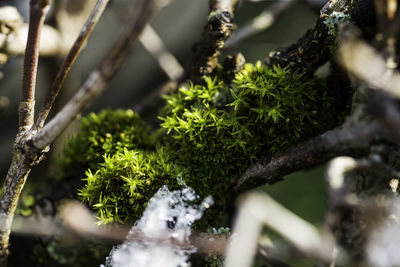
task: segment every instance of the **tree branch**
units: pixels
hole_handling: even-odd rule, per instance
[[[356,37],[354,31],[357,31],[353,26],[349,25],[342,28],[340,32],[341,45],[338,50],[337,57],[342,66],[349,72],[368,84],[373,89],[383,91],[396,98],[400,98],[400,74],[391,70],[385,60],[373,47]]]
[[[155,31],[149,24],[144,29],[142,33],[139,38],[141,43],[147,51],[149,51],[151,54],[157,61],[160,67],[168,77],[171,81],[175,81],[182,77],[184,70],[177,59],[175,57],[166,47],[161,39]]]
[[[35,90],[38,58],[39,54],[40,38],[41,29],[43,25],[46,14],[49,8],[50,0],[30,0],[30,17],[28,38],[24,60],[23,76],[21,94],[19,104],[19,132],[26,131],[30,129],[33,124],[34,116]]]
[[[279,64],[282,68],[288,66],[294,70],[297,70],[301,73],[308,73],[312,74],[315,70],[329,59],[334,48],[337,37],[329,33],[329,29],[325,24],[325,19],[329,17],[333,12],[338,12],[350,15],[352,21],[364,28],[373,24],[374,13],[373,2],[372,0],[340,0],[334,1],[330,0],[323,8],[314,28],[306,32],[304,36],[291,46],[280,51],[275,52],[271,52],[269,56],[264,60],[264,63],[271,66]]]
[[[138,37],[151,18],[160,7],[159,0],[140,0],[130,21],[106,57],[98,68],[91,73],[86,81],[75,95],[57,115],[47,124],[43,128],[37,135],[33,137],[33,145],[38,149],[42,149],[48,145],[72,122],[74,118],[84,110],[92,101],[108,84],[122,65],[128,54],[135,44],[137,43]]]
[[[287,175],[296,171],[314,166],[340,155],[347,155],[367,150],[370,143],[376,135],[382,128],[380,123],[373,121],[360,121],[352,125],[346,125],[329,131],[319,136],[315,137],[300,144],[261,159],[251,167],[235,182],[234,191],[237,194],[264,184],[271,184],[281,180],[283,176]]]
[[[3,187],[0,200],[0,267],[7,266],[9,239],[10,230],[16,207],[18,203],[19,197],[27,177],[30,173],[31,167],[37,159],[38,154],[25,150],[25,141],[27,137],[31,135],[31,131],[29,131],[33,124],[34,115],[35,89],[41,30],[45,16],[49,8],[50,0],[30,0],[30,15],[28,39],[27,44],[24,61],[23,77],[21,93],[18,112],[19,114],[19,130],[14,145],[13,157]]]
[[[106,7],[109,0],[98,0],[89,17],[76,40],[59,70],[55,79],[40,111],[34,127],[36,129],[41,129],[43,126],[54,102],[61,89],[68,74],[77,57],[82,49],[97,23]]]
[[[223,47],[231,32],[233,19],[233,10],[237,0],[210,0],[210,12],[207,23],[204,27],[199,42],[196,43],[193,48],[193,54],[191,66],[187,76],[192,82],[197,83],[201,82],[202,76],[211,74],[217,65],[218,61],[218,57]]]

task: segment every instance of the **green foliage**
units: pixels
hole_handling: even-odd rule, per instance
[[[67,166],[74,162],[85,163],[90,168],[86,173],[86,185],[80,192],[80,197],[98,212],[98,217],[101,224],[112,222],[134,222],[140,217],[148,201],[161,185],[166,184],[173,188],[179,186],[177,180],[178,175],[202,197],[212,194],[218,207],[224,207],[230,182],[235,179],[254,161],[262,154],[274,152],[294,144],[317,133],[323,128],[329,106],[323,85],[314,79],[307,78],[300,74],[278,66],[268,68],[258,63],[254,65],[246,64],[245,69],[236,75],[234,80],[229,84],[224,83],[220,78],[204,77],[204,85],[187,85],[182,87],[174,94],[165,97],[167,103],[160,116],[162,127],[151,136],[150,130],[137,115],[130,111],[105,111],[97,115],[92,114],[83,120],[80,132],[69,142],[63,161]],[[216,213],[206,221],[217,221]]]
[[[258,63],[256,65],[246,64],[245,69],[236,76],[231,85],[226,85],[222,81],[208,77],[205,78],[205,85],[191,85],[181,88],[176,94],[166,97],[167,105],[163,113],[161,125],[174,140],[174,146],[179,147],[178,162],[191,171],[190,176],[184,179],[202,196],[210,194],[217,198],[219,194],[225,190],[228,183],[248,167],[251,162],[257,159],[258,155],[280,150],[316,133],[321,117],[322,109],[327,101],[324,92],[315,80],[306,79],[301,75],[279,67],[268,68]]]
[[[58,163],[61,173],[65,173],[68,166],[78,166],[83,169],[90,168],[96,169],[98,164],[102,162],[104,154],[112,154],[123,151],[124,148],[131,149],[149,149],[151,146],[150,127],[135,113],[131,110],[119,110],[113,111],[109,110],[105,110],[97,114],[93,113],[82,119],[78,135],[70,139],[64,151],[63,156]]]
[[[137,150],[130,150],[126,149],[122,152],[118,152],[113,155],[104,155],[104,162],[100,164],[100,168],[94,173],[89,169],[86,173],[86,186],[81,190],[79,194],[81,198],[97,211],[99,224],[104,224],[112,222],[129,222],[134,223],[141,215],[148,201],[162,185],[168,185],[172,188],[177,187],[177,183],[176,176],[186,174],[183,169],[173,165],[169,154],[165,149],[161,148],[152,153],[147,153]]]

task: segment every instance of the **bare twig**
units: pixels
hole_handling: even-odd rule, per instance
[[[139,37],[140,42],[144,47],[157,61],[159,65],[171,81],[176,81],[181,78],[184,73],[184,69],[174,55],[170,52],[166,46],[163,41],[156,32],[151,25],[147,25]],[[126,4],[122,4],[121,6],[118,6],[118,18],[124,22],[128,20],[130,16],[130,12],[126,9]]]
[[[218,235],[196,232],[192,232],[188,240],[178,240],[167,238],[156,238],[148,236],[138,231],[131,231],[133,225],[109,224],[101,227],[97,225],[95,215],[86,207],[76,200],[64,200],[60,206],[57,216],[53,217],[37,217],[33,216],[29,217],[17,216],[14,221],[12,229],[14,234],[21,235],[46,236],[58,236],[76,241],[86,239],[93,240],[93,238],[100,240],[108,241],[113,243],[125,241],[134,242],[141,242],[149,244],[162,244],[169,243],[174,246],[192,249],[195,245],[197,253],[206,254],[210,253],[223,255],[227,244],[227,237],[224,235]]]
[[[242,27],[227,40],[225,47],[230,47],[247,38],[252,35],[265,30],[272,26],[277,19],[295,0],[281,0],[277,2],[272,6],[268,8],[262,12],[248,23]]]
[[[40,37],[40,31],[44,21],[45,15],[49,8],[50,0],[30,0],[30,25],[24,63],[22,86],[18,112],[19,114],[19,130],[14,145],[13,157],[3,187],[0,200],[0,267],[7,266],[9,239],[11,225],[19,198],[21,192],[32,165],[36,160],[37,153],[27,153],[24,149],[24,140],[31,135],[30,130],[33,124],[34,115],[35,89]]]
[[[197,83],[201,82],[202,76],[211,74],[217,65],[218,61],[218,57],[222,48],[223,48],[227,39],[230,35],[232,27],[233,13],[233,9],[237,1],[235,0],[210,0],[210,13],[206,24],[203,29],[199,42],[194,45],[193,52],[192,64],[187,76],[192,82]]]
[[[253,258],[255,254],[259,236],[264,224],[276,231],[295,246],[301,252],[310,257],[320,259],[326,262],[329,262],[335,244],[333,238],[328,235],[321,235],[317,229],[309,223],[305,221],[282,206],[267,195],[258,193],[253,193],[246,196],[240,205],[238,215],[235,221],[232,240],[229,242],[224,266],[229,267],[241,267],[252,266]],[[345,254],[340,259],[345,260]]]
[[[157,61],[159,65],[166,74],[171,81],[175,81],[179,79],[183,75],[184,71],[183,67],[182,67],[178,61],[167,49],[161,39],[150,25],[147,25],[144,29],[142,33],[139,38],[142,44],[152,55]]]
[[[92,73],[87,81],[61,113],[40,131],[34,130],[28,131],[31,125],[33,118],[28,121],[31,124],[23,128],[24,132],[20,130],[15,141],[12,161],[6,177],[1,196],[0,203],[0,267],[6,266],[8,252],[9,236],[12,222],[21,191],[32,167],[40,162],[44,153],[48,151],[49,145],[83,108],[87,106],[94,97],[99,94],[112,78],[116,71],[120,68],[130,49],[136,41],[141,31],[158,8],[158,0],[153,0],[149,1],[143,0],[139,2],[139,6],[131,22],[127,27],[109,54],[97,70]],[[23,91],[23,100],[29,100],[33,99],[32,78],[26,80],[25,84],[27,89]],[[36,5],[43,8],[47,7],[48,1],[42,0],[31,0],[32,5]],[[34,52],[37,57],[38,45],[36,40]],[[27,71],[31,71],[31,68],[26,68]],[[33,48],[28,45],[28,50]]]
[[[47,124],[43,128],[33,139],[34,146],[39,149],[45,147],[50,143],[73,121],[75,117],[87,107],[92,101],[108,84],[122,65],[128,54],[136,43],[140,34],[154,14],[160,7],[157,0],[140,0],[131,20],[117,41],[99,67],[91,73],[86,81],[75,95],[57,115]]]
[[[365,151],[374,137],[382,128],[380,123],[373,121],[360,121],[353,125],[344,126],[331,130],[325,133],[286,150],[280,151],[268,157],[264,157],[246,171],[235,184],[234,190],[237,194],[247,190],[268,183],[274,183],[282,179],[282,177],[298,170],[314,166],[340,155],[347,155],[361,151]]]
[[[350,72],[358,78],[369,84],[373,89],[382,90],[396,98],[400,98],[400,74],[389,68],[384,58],[371,46],[357,38],[353,36],[351,26],[346,26],[341,31],[341,44],[338,51],[338,58],[340,63]]]
[[[398,26],[397,27],[397,31],[390,31],[386,34],[391,25],[398,24],[400,23],[395,21],[396,17],[400,14],[398,10],[398,0],[374,0],[375,4],[377,23],[377,31],[376,40],[384,45],[382,51],[388,67],[394,70],[397,66],[396,60],[396,44],[397,40]]]
[[[39,54],[40,38],[40,33],[44,22],[45,16],[49,8],[50,0],[30,0],[30,17],[28,38],[25,55],[21,94],[19,104],[19,122],[20,132],[29,130],[33,124],[34,116],[35,90],[38,58]]]
[[[398,228],[398,225],[394,225],[389,222],[393,217],[397,216],[398,209],[392,210],[393,206],[397,204],[395,194],[388,193],[388,184],[391,177],[392,183],[397,180],[397,185],[391,185],[394,192],[396,192],[398,187],[398,179],[392,177],[399,177],[397,172],[388,166],[372,159],[365,159],[357,160],[350,157],[339,157],[334,159],[329,163],[326,175],[330,199],[329,208],[325,223],[335,237],[337,242],[347,254],[352,262],[351,266],[376,266],[378,262],[380,265],[383,259],[398,263],[399,259],[394,259],[392,252],[382,253],[373,256],[370,254],[376,254],[376,249],[381,250],[389,247],[387,239],[394,240],[399,238],[398,233],[394,232],[392,227]],[[383,231],[392,232],[393,236],[384,236]],[[372,260],[376,264],[362,264]],[[364,179],[371,179],[373,180],[365,183]],[[397,264],[382,264],[385,266],[391,266]],[[398,243],[398,241],[393,241],[392,245]],[[363,174],[363,178],[360,178],[359,174]]]
[[[34,127],[36,129],[41,129],[43,126],[54,102],[63,85],[66,78],[71,68],[80,52],[85,44],[86,41],[92,32],[99,19],[105,8],[107,6],[108,0],[98,0],[97,4],[93,9],[88,19],[84,25],[79,35],[74,44],[70,50],[59,71],[55,79],[40,111]]]

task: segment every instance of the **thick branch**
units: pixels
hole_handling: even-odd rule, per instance
[[[329,29],[324,22],[333,12],[339,12],[350,15],[352,21],[364,28],[373,23],[374,14],[373,1],[371,0],[338,0],[336,1],[329,1],[323,8],[314,28],[306,32],[304,36],[297,41],[296,43],[289,47],[277,52],[271,52],[268,58],[265,59],[264,63],[268,65],[278,64],[283,67],[288,66],[302,73],[313,73],[315,70],[329,59],[332,51],[335,46],[337,36],[328,33]]]
[[[210,12],[208,20],[203,29],[199,42],[194,45],[193,52],[192,64],[188,74],[188,78],[195,83],[201,82],[202,76],[211,74],[217,65],[218,61],[218,57],[223,47],[231,32],[233,19],[233,8],[237,1],[235,0],[210,0]]]
[[[33,132],[29,131],[17,135],[14,145],[13,155],[10,167],[7,174],[1,193],[0,200],[0,267],[4,267],[7,266],[7,261],[9,242],[9,236],[14,215],[22,189],[33,165],[34,165],[41,161],[43,154],[48,151],[39,151],[33,148],[26,141]]]
[[[361,151],[365,151],[374,137],[381,129],[381,124],[373,121],[360,121],[353,125],[339,127],[325,133],[286,150],[280,151],[274,154],[261,159],[244,173],[234,185],[234,189],[235,193],[240,193],[247,190],[261,185],[274,183],[282,179],[282,177],[299,170],[311,167],[324,162],[337,156],[343,155],[347,155]]]
[[[9,252],[9,238],[11,227],[14,215],[22,188],[31,169],[28,165],[24,164],[24,161],[22,153],[18,151],[14,151],[14,155],[12,161],[12,163],[7,174],[5,182],[3,186],[2,192],[2,196],[0,202],[0,266],[3,267],[7,266],[7,259]]]
[[[92,11],[88,19],[84,25],[81,31],[74,44],[70,50],[59,71],[54,81],[42,107],[39,113],[35,126],[35,128],[42,128],[46,119],[57,96],[60,91],[69,72],[77,57],[85,44],[86,41],[92,32],[99,19],[105,8],[107,6],[108,0],[98,0],[97,4]]]
[[[28,38],[24,60],[23,77],[19,109],[19,122],[20,132],[28,129],[33,125],[34,113],[35,89],[38,59],[39,53],[40,37],[41,29],[43,25],[46,14],[49,8],[50,0],[30,0],[30,17]]]
[[[36,148],[41,149],[45,147],[49,144],[72,122],[74,118],[84,110],[91,102],[109,83],[116,73],[120,68],[133,47],[137,42],[139,35],[148,22],[159,8],[159,1],[155,0],[143,0],[139,1],[131,20],[117,41],[99,67],[91,73],[86,81],[76,94],[67,104],[33,139],[33,143]]]

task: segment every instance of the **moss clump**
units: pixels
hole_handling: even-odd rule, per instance
[[[205,85],[191,85],[187,87],[182,87],[176,94],[166,97],[167,103],[165,108],[161,126],[173,139],[174,146],[179,148],[178,162],[190,171],[189,177],[185,177],[186,181],[202,196],[210,194],[218,199],[220,194],[225,192],[227,185],[250,165],[259,155],[280,150],[316,133],[323,118],[322,110],[326,107],[327,102],[324,91],[316,80],[308,79],[297,73],[292,73],[287,69],[283,69],[278,66],[268,68],[258,63],[256,65],[246,64],[245,69],[236,75],[232,84],[225,84],[219,80],[205,77]]]
[[[94,173],[89,169],[86,173],[86,186],[80,190],[79,194],[81,198],[97,211],[99,224],[104,224],[112,222],[128,222],[132,223],[139,219],[148,201],[162,185],[168,185],[172,188],[178,188],[176,177],[180,175],[185,175],[185,170],[173,165],[169,153],[165,150],[161,148],[152,153],[144,153],[143,151],[126,149],[122,152],[118,152],[113,155],[104,155],[104,162],[99,164],[99,169]]]
[[[150,127],[135,113],[131,110],[118,110],[114,111],[108,110],[104,110],[98,114],[92,113],[81,120],[81,124],[79,130],[79,134],[69,140],[63,153],[63,157],[59,160],[58,165],[60,172],[65,175],[66,169],[70,166],[77,166],[81,169],[91,168],[96,169],[98,164],[102,162],[104,154],[112,154],[123,151],[124,148],[131,149],[149,149],[152,143],[150,135]]]
[[[80,192],[81,198],[97,211],[100,223],[119,222],[133,222],[140,217],[147,202],[163,183],[178,188],[176,179],[178,175],[202,197],[212,194],[218,207],[223,207],[228,187],[232,179],[236,179],[246,168],[262,154],[273,152],[297,143],[306,138],[318,133],[325,125],[327,110],[329,106],[323,86],[317,81],[278,66],[268,68],[258,63],[254,65],[246,64],[244,70],[238,73],[230,84],[225,83],[222,79],[205,77],[205,85],[189,85],[181,87],[177,93],[165,97],[167,102],[160,116],[162,122],[157,134],[159,141],[157,150],[148,128],[135,114],[119,111],[115,112],[109,111],[103,112],[99,115],[91,115],[83,121],[81,129],[76,137],[67,145],[66,154],[67,159],[78,156],[80,161],[87,162],[91,170],[86,172],[86,185]]]

